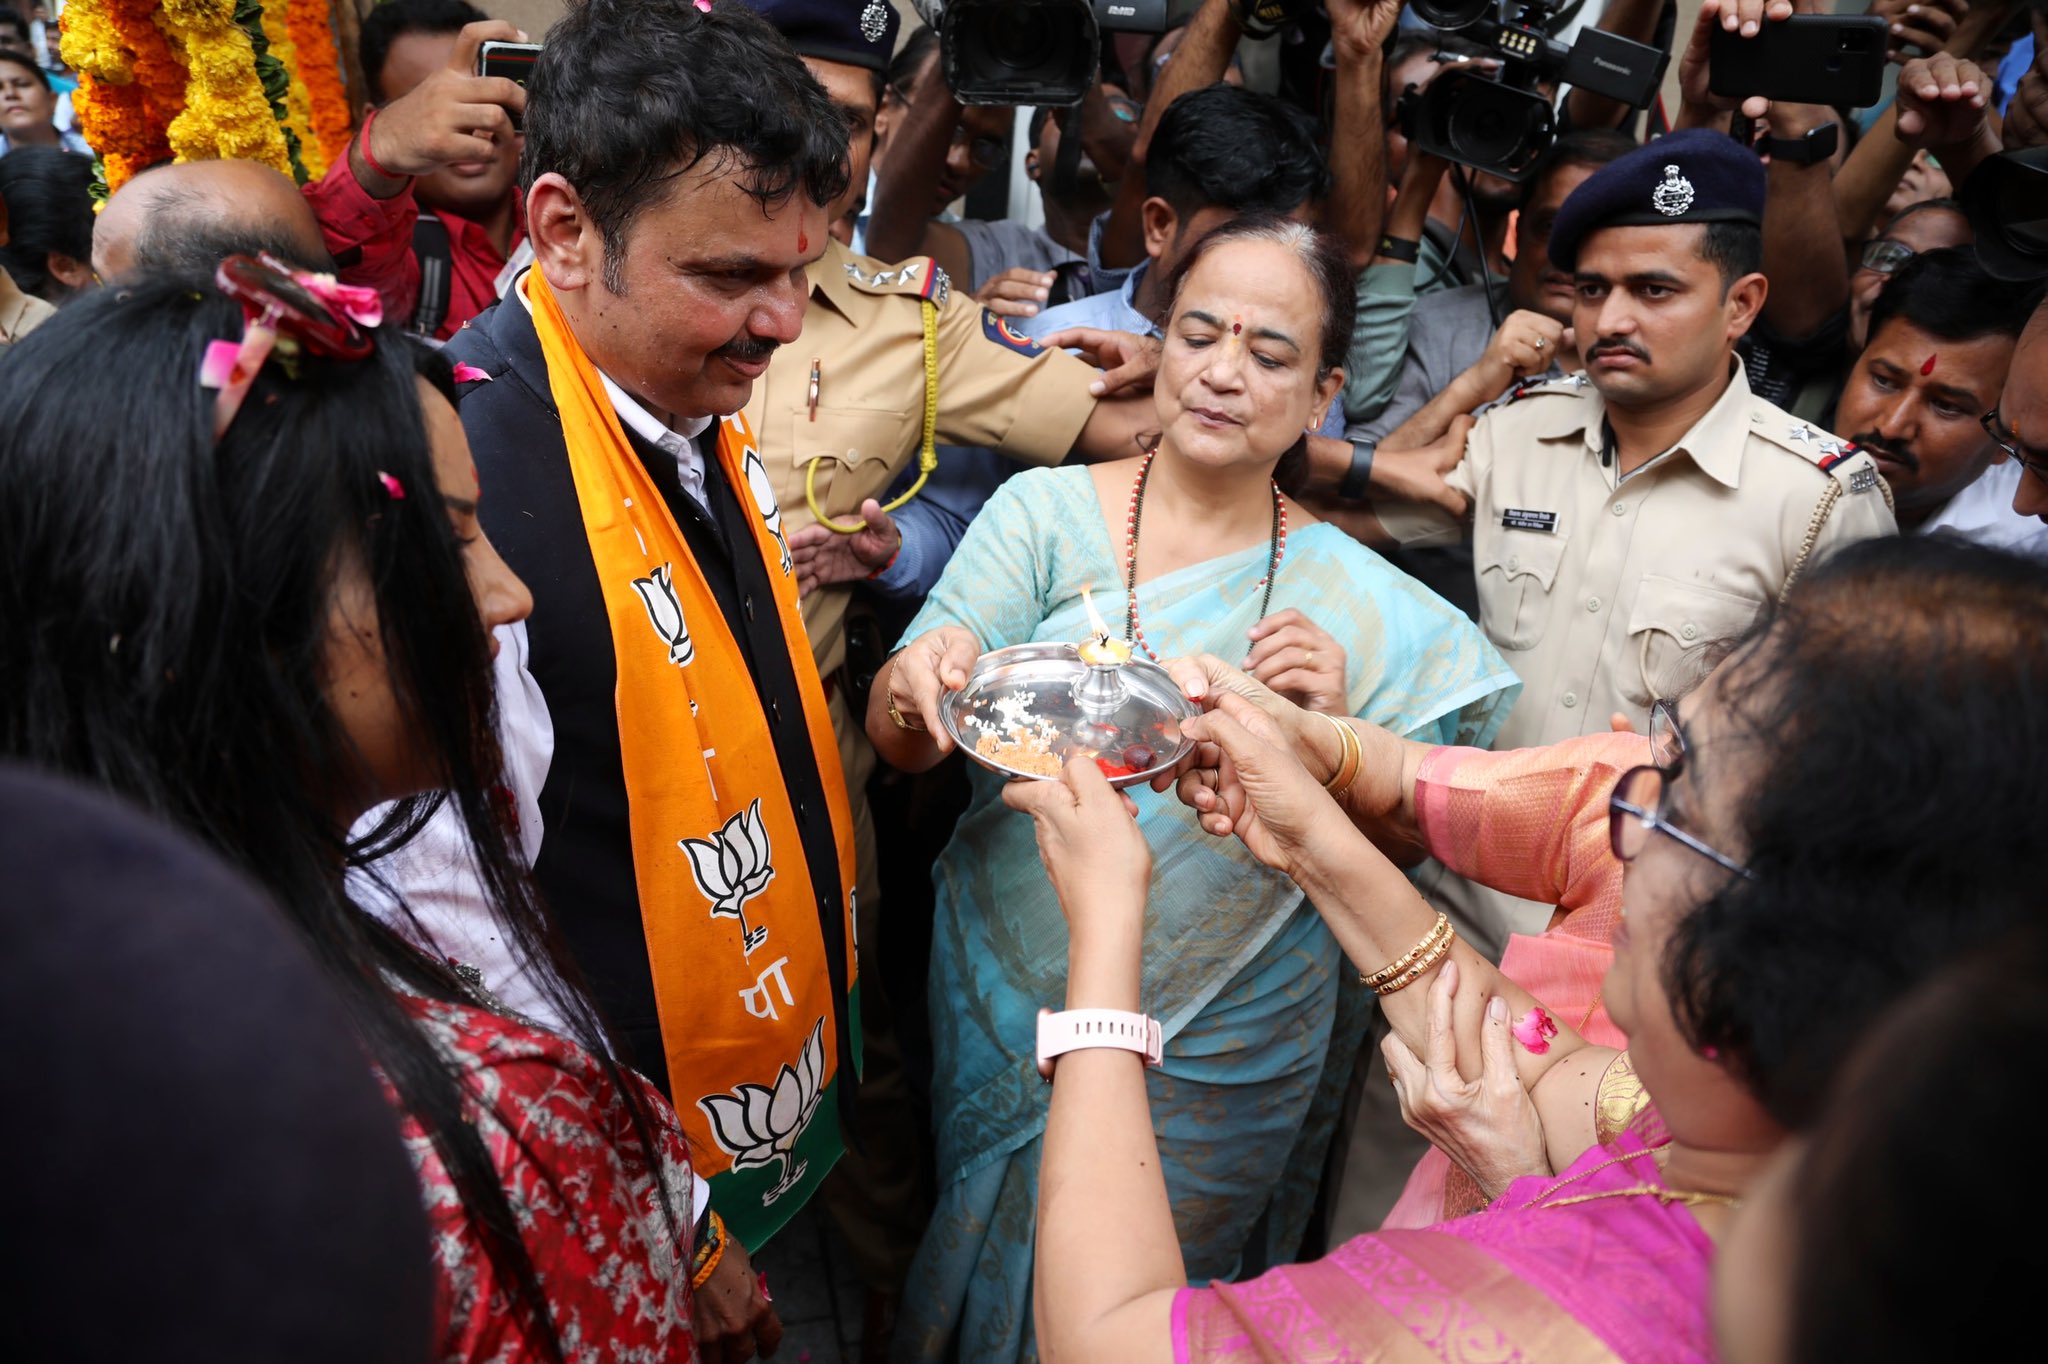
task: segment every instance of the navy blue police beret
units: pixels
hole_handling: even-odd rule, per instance
[[[890,0],[744,0],[786,38],[799,55],[886,72],[894,50],[900,17]]]
[[[1574,270],[1581,241],[1590,233],[1603,227],[1728,222],[1761,223],[1766,191],[1765,170],[1757,156],[1720,131],[1691,129],[1670,133],[1601,167],[1568,196],[1555,219],[1549,242],[1550,261],[1560,270]]]

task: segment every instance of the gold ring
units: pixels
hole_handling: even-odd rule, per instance
[[[1547,338],[1539,337],[1535,339],[1534,344],[1537,349],[1541,350],[1547,347]]]

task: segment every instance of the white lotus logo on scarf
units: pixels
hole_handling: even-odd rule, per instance
[[[823,1017],[819,1018],[794,1067],[783,1063],[772,1087],[743,1082],[729,1094],[709,1095],[696,1101],[711,1123],[716,1142],[731,1158],[734,1171],[765,1166],[779,1158],[783,1167],[776,1185],[762,1196],[764,1207],[788,1192],[805,1173],[808,1162],[794,1160],[794,1147],[812,1119],[823,1095]]]
[[[782,514],[764,465],[757,450],[750,446],[745,451],[743,468],[759,513],[780,547],[781,570],[787,576],[792,570],[792,561],[783,529]]]
[[[734,815],[707,839],[679,839],[678,846],[688,855],[695,881],[711,905],[710,912],[713,917],[732,917],[740,921],[744,953],[749,956],[767,939],[768,927],[748,927],[743,911],[745,902],[762,894],[775,877],[771,845],[761,815],[760,802],[757,798],[745,812]]]
[[[669,661],[679,666],[687,665],[694,660],[694,647],[672,581],[672,564],[664,564],[654,570],[649,577],[634,579],[631,584],[639,594],[653,627],[669,648]]]

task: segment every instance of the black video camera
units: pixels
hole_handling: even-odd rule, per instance
[[[970,105],[1068,106],[1079,103],[1099,79],[1101,31],[1164,32],[1168,27],[1169,0],[914,0],[919,15],[940,37],[942,73],[957,100]]]
[[[2048,277],[2048,146],[2004,152],[1980,163],[1957,194],[1975,234],[1975,251],[1980,262],[1995,279],[2028,284]]]
[[[1501,63],[1497,73],[1466,69],[1445,71],[1432,81],[1415,107],[1412,140],[1422,151],[1518,183],[1526,179],[1557,133],[1552,101],[1536,88],[1544,79],[1557,79],[1631,106],[1644,107],[1654,99],[1668,62],[1669,52],[1589,27],[1569,47],[1549,36],[1543,25],[1553,7],[1544,0],[1518,0],[1514,19],[1502,20],[1496,0],[1412,0],[1415,14],[1434,28],[1461,32]]]

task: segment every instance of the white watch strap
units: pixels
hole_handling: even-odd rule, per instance
[[[1037,1067],[1043,1079],[1052,1079],[1054,1059],[1070,1051],[1095,1048],[1125,1049],[1139,1054],[1147,1066],[1159,1066],[1163,1052],[1163,1032],[1157,1020],[1143,1014],[1110,1009],[1082,1009],[1057,1012],[1041,1008],[1037,1019]]]

